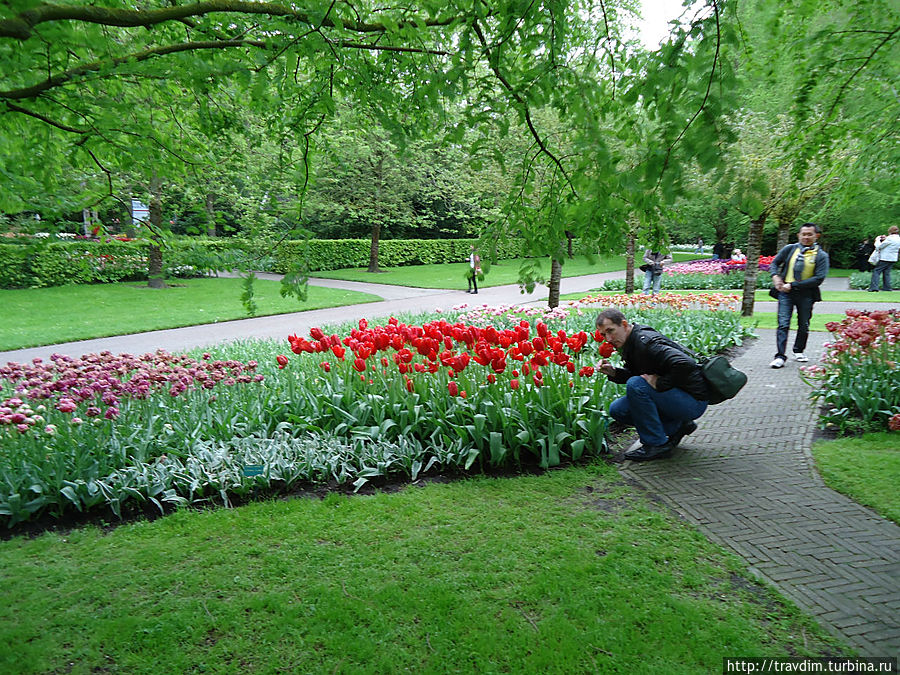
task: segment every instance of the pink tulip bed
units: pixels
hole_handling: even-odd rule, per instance
[[[728,260],[720,260],[704,259],[672,264],[665,266],[660,286],[662,290],[696,289],[701,290],[735,290],[743,288],[746,264]],[[768,288],[771,283],[768,271],[774,256],[760,256],[757,263],[760,273],[757,279],[757,288]],[[625,279],[616,279],[604,282],[602,289],[607,291],[612,290],[625,290]],[[639,279],[643,279],[643,273],[637,272]]]
[[[309,485],[360,487],[374,480],[415,479],[426,472],[548,467],[604,452],[608,405],[622,390],[597,373],[594,366],[603,357],[619,358],[593,329],[595,313],[612,302],[609,297],[554,312],[506,308],[466,307],[414,321],[393,318],[379,325],[360,320],[347,327],[313,329],[309,335],[233,344],[189,356],[160,352],[142,355],[89,354],[76,359],[65,355],[0,368],[0,528],[36,519],[99,511],[120,517],[149,507],[159,510],[206,502],[225,503]],[[632,320],[656,326],[700,354],[710,354],[740,342],[748,335],[734,310],[681,309],[649,301],[625,309]]]
[[[832,335],[821,363],[803,368],[804,377],[813,387],[812,397],[821,404],[823,425],[836,428],[840,433],[879,430],[900,431],[900,314],[898,310],[880,311],[847,310],[845,319],[839,322],[829,322],[826,327]]]

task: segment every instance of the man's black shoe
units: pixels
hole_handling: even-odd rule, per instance
[[[670,442],[663,445],[657,446],[642,445],[635,450],[626,452],[624,456],[626,459],[634,461],[647,461],[668,456],[673,449],[673,446]]]
[[[669,437],[669,442],[673,447],[677,447],[685,436],[693,433],[698,428],[696,423],[692,421],[688,421],[683,423],[679,429]]]

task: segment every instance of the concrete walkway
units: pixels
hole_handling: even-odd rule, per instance
[[[747,387],[733,400],[711,408],[701,419],[699,431],[686,438],[673,458],[642,464],[625,463],[619,468],[625,477],[655,494],[711,538],[738,553],[755,571],[866,656],[897,656],[900,651],[900,527],[824,486],[816,471],[809,450],[817,414],[807,398],[810,389],[798,378],[796,362],[778,371],[767,367],[774,355],[774,330],[759,330],[761,337],[734,361],[750,378]],[[381,302],[93,340],[0,353],[0,364],[46,357],[55,352],[77,355],[105,350],[140,354],[161,348],[175,352],[238,339],[255,338],[285,339],[289,333],[308,334],[309,328],[363,317],[376,318],[406,312],[428,311],[463,304],[525,304],[545,301],[547,289],[540,287],[532,294],[521,294],[517,286],[485,288],[476,296],[460,291],[417,289],[342,281],[310,279],[311,284],[371,292],[386,299]],[[598,287],[604,279],[621,277],[620,272],[563,279],[561,293],[584,292]],[[808,354],[814,362],[820,357],[828,334],[812,332]],[[816,306],[817,313],[839,313],[852,306],[846,303],[822,303]],[[865,304],[867,308],[900,308],[900,291],[890,303]],[[828,280],[831,291],[846,287],[844,280]],[[763,302],[756,305],[758,311],[774,311],[774,303]]]

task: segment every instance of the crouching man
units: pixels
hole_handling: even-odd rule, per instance
[[[624,362],[625,368],[617,368],[605,360],[598,367],[613,382],[626,385],[626,395],[616,400],[610,405],[609,414],[616,421],[636,428],[642,445],[637,449],[625,453],[626,458],[635,461],[645,461],[665,457],[680,443],[684,436],[693,433],[697,427],[695,420],[704,414],[708,406],[708,394],[706,382],[696,361],[681,349],[677,343],[650,327],[629,323],[618,309],[608,309],[597,315],[596,328],[619,352]]]

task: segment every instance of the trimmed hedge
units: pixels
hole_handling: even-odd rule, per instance
[[[310,271],[327,271],[337,269],[367,267],[369,263],[370,239],[342,239],[334,240],[287,241],[279,246],[275,258],[274,271],[285,274],[294,262],[303,262],[305,249]],[[379,241],[379,267],[393,267],[466,261],[470,253],[470,246],[478,241],[473,239],[435,239],[431,240],[398,239]],[[497,256],[502,259],[515,258],[523,255],[520,241],[497,246]],[[486,252],[481,252],[482,258],[487,258]]]
[[[113,240],[107,242],[83,240],[66,242],[38,241],[26,244],[0,244],[0,288],[23,288],[147,279],[147,257],[149,244],[145,241],[123,242]],[[309,271],[324,271],[368,266],[370,241],[366,239],[292,241],[281,242],[272,259],[268,243],[236,238],[214,239],[179,239],[168,242],[163,254],[164,273],[168,277],[189,277],[216,270],[236,268],[239,260],[248,261],[252,269],[287,273],[293,263],[303,261],[306,246]],[[475,239],[444,239],[440,240],[382,240],[379,245],[379,265],[386,267],[466,261]],[[522,255],[521,242],[514,242],[498,247],[498,258],[514,258]]]
[[[56,286],[68,284],[105,283],[147,279],[149,245],[146,241],[134,242],[110,241],[106,242],[85,240],[72,242],[38,242],[27,244],[0,244],[0,288],[20,288]],[[184,277],[197,276],[207,271],[226,267],[239,256],[244,258],[255,249],[246,242],[234,240],[214,241],[176,241],[168,243],[163,256],[164,272],[167,277]]]

